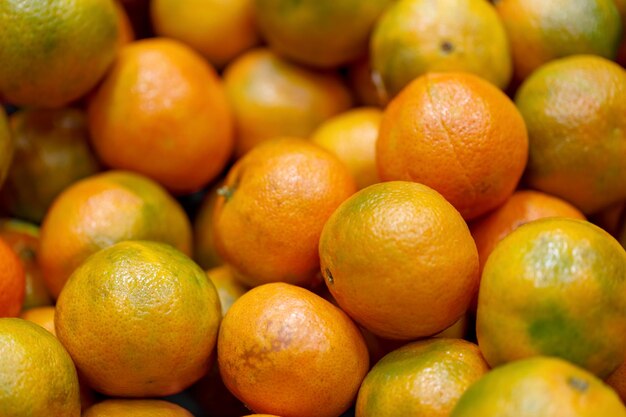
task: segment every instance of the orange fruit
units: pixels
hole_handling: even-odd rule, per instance
[[[331,117],[349,109],[351,105],[350,93],[336,72],[318,72],[299,66],[284,59],[267,49],[255,49],[244,54],[230,64],[226,69],[224,75],[225,88],[235,117],[236,131],[235,153],[240,156],[262,141],[281,136],[308,137],[319,124]]]
[[[531,190],[515,191],[507,201],[496,209],[471,224],[470,229],[477,246],[481,268],[481,272],[488,257],[498,242],[518,227],[533,220],[550,217],[565,217],[585,220],[585,216],[577,209],[565,201],[547,194]]]
[[[598,227],[585,221],[565,218],[548,218],[534,221],[519,227],[498,243],[485,264],[479,290],[476,330],[479,346],[488,363],[494,367],[507,362],[532,356],[543,355],[561,357],[604,378],[622,363],[626,347],[626,252],[613,237]]]
[[[614,0],[564,0],[556,1],[528,0],[499,0],[495,4],[510,41],[515,77],[522,80],[529,76],[535,69],[554,59],[577,54],[590,54],[602,56],[610,59],[614,59],[621,37],[621,21]]]
[[[14,140],[9,129],[6,114],[3,106],[0,110],[0,188],[4,183],[12,162],[14,150]]]
[[[518,361],[496,368],[472,385],[463,395],[449,417],[471,417],[475,416],[488,417],[552,417],[556,416],[587,417],[605,416],[618,417],[626,417],[626,410],[613,391],[592,374],[565,361],[555,358],[537,357]]]
[[[382,107],[384,92],[380,91],[381,87],[375,79],[371,68],[369,56],[352,63],[347,69],[348,83],[358,103],[364,106],[373,106]]]
[[[235,301],[248,291],[248,288],[237,280],[231,267],[227,265],[223,265],[207,271],[207,277],[211,280],[217,291],[220,300],[222,315],[225,315]]]
[[[135,40],[135,34],[130,19],[123,6],[119,1],[120,0],[115,0],[114,3],[115,3],[118,20],[119,33],[118,34],[118,49],[130,43]]]
[[[399,0],[389,7],[377,24],[371,39],[370,51],[372,69],[380,77],[383,88],[389,97],[395,96],[414,79],[428,72],[461,71],[469,72],[482,77],[500,88],[505,88],[510,81],[512,68],[509,46],[505,30],[493,6],[486,0]]]
[[[626,94],[626,71],[618,65],[603,58],[592,56],[574,56],[553,61],[541,67],[525,80],[516,95],[515,102],[527,125],[529,137],[529,158],[525,177],[529,187],[563,198],[576,206],[586,214],[595,212],[626,198],[626,166],[623,162],[626,158],[626,118],[622,117],[626,112],[626,102],[622,99]]]
[[[86,94],[100,80],[115,58],[118,38],[118,18],[113,0],[51,0],[43,2],[39,0],[5,0],[0,3],[0,25],[3,29],[0,38],[0,62],[4,63],[0,76],[0,91],[5,99],[15,105],[39,107],[60,107]]]
[[[25,291],[22,309],[29,309],[35,307],[53,305],[53,301],[48,291],[42,275],[41,269],[38,263],[39,239],[39,228],[32,224],[15,219],[6,219],[0,219],[0,239],[4,240],[13,250],[17,254],[25,272]]]
[[[429,339],[408,344],[386,355],[368,373],[360,388],[356,405],[356,417],[369,417],[410,416],[448,417],[456,403],[467,388],[485,374],[489,368],[475,344],[459,339]]]
[[[153,0],[151,4],[151,16],[155,31],[157,35],[173,38],[186,43],[205,57],[209,62],[218,67],[223,67],[242,52],[252,47],[260,41],[254,14],[253,0],[189,0],[182,2],[175,0]]]
[[[99,165],[89,145],[89,134],[85,112],[77,109],[65,108],[56,110],[34,109],[27,109],[16,112],[10,116],[10,125],[15,145],[14,158],[0,196],[3,205],[11,215],[34,222],[40,222],[54,199],[61,191],[74,182],[99,171]]]
[[[279,281],[302,285],[309,284],[319,269],[318,242],[323,227],[326,221],[339,204],[356,191],[355,183],[347,168],[333,155],[321,148],[302,139],[282,138],[263,143],[241,158],[229,171],[215,208],[214,217],[217,246],[221,255],[234,269],[238,279],[250,286]]]
[[[22,309],[26,285],[24,268],[18,256],[12,248],[2,239],[0,239],[0,318],[5,317],[17,317]]]
[[[272,49],[292,60],[307,65],[326,68],[339,66],[351,62],[365,54],[370,33],[377,19],[383,11],[394,0],[370,0],[366,2],[355,0],[336,1],[332,0],[306,0],[294,2],[290,0],[255,0],[256,15],[262,33]]]
[[[40,326],[25,320],[13,318],[0,318],[0,370],[0,409],[3,416],[81,417],[78,378],[72,360],[60,342],[51,334]]]
[[[208,371],[216,340],[218,327],[221,319],[220,302],[214,286],[199,267],[181,252],[164,243],[143,241],[125,241],[101,250],[88,258],[72,275],[61,293],[56,306],[55,325],[58,337],[70,354],[86,382],[97,391],[114,396],[137,397],[163,396],[180,392],[197,380]]]
[[[218,254],[215,241],[215,233],[213,223],[213,215],[218,196],[217,190],[224,184],[221,180],[207,191],[195,217],[193,226],[194,248],[194,260],[204,269],[213,268],[223,264],[223,261]]]
[[[92,406],[83,413],[82,417],[126,417],[130,416],[137,417],[192,417],[191,413],[185,409],[173,403],[161,400],[149,399],[136,400],[134,399],[108,399]]]
[[[233,144],[232,117],[220,79],[212,67],[198,54],[182,43],[167,39],[148,39],[132,43],[121,49],[118,59],[89,103],[88,113],[93,145],[98,155],[104,163],[114,168],[131,170],[145,175],[157,181],[172,191],[180,193],[195,191],[214,179],[224,167],[231,153]]]
[[[378,336],[387,338],[408,340],[435,334],[449,327],[465,313],[477,287],[478,279],[478,257],[475,245],[467,226],[456,209],[438,193],[427,186],[411,182],[393,181],[373,185],[358,192],[339,206],[324,226],[319,243],[321,267],[327,286],[341,308],[360,324]]]
[[[39,325],[48,331],[52,334],[56,336],[56,333],[54,325],[55,307],[53,306],[44,306],[42,307],[36,307],[31,309],[25,310],[20,314],[20,318],[24,319]]]
[[[523,119],[509,98],[492,85],[476,76],[466,73],[436,73],[425,75],[412,82],[390,104],[384,112],[376,151],[378,170],[382,180],[404,180],[422,183],[438,191],[459,210],[465,219],[473,219],[499,206],[512,194],[525,168],[528,149],[528,139]]]
[[[357,183],[359,189],[379,182],[375,158],[376,142],[382,117],[382,111],[376,108],[366,107],[351,110],[331,118],[324,122],[315,130],[310,139],[314,143],[334,153],[350,170]]]
[[[170,244],[187,254],[191,254],[191,228],[188,218],[180,205],[158,184],[138,174],[120,171],[109,171],[79,181],[66,189],[58,196],[45,217],[41,229],[39,256],[39,264],[50,293],[56,298],[70,275],[88,256],[119,241],[140,239],[161,241]]]
[[[350,406],[367,371],[369,362],[366,345],[356,326],[341,310],[308,290],[284,283],[271,283],[254,288],[239,298],[224,317],[218,338],[218,362],[225,386],[255,412],[300,417],[337,417]]]

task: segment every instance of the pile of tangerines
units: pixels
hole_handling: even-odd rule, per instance
[[[316,417],[626,417],[626,111],[626,0],[4,0],[0,4],[0,185],[0,417],[243,416]]]

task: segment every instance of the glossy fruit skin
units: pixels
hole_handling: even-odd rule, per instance
[[[458,402],[450,417],[468,417],[472,416],[491,417],[539,417],[568,416],[584,417],[607,416],[621,417],[626,416],[626,410],[615,393],[592,374],[562,359],[547,357],[535,357],[514,362],[495,368],[468,389]]]
[[[199,54],[180,42],[163,38],[154,38],[134,42],[121,49],[118,58],[89,103],[88,109],[89,123],[94,148],[103,162],[110,167],[135,171],[153,179],[175,193],[183,193],[196,191],[217,177],[226,164],[233,148],[233,120],[221,80],[215,71]]]
[[[602,56],[608,59],[614,59],[621,37],[622,27],[619,14],[614,0],[574,0],[545,2],[540,0],[500,0],[495,6],[507,32],[511,45],[515,77],[519,80],[523,80],[542,65],[552,60],[572,55],[586,54]]]
[[[54,336],[40,326],[25,320],[14,318],[0,318],[0,395],[0,414],[8,416],[39,416],[62,417],[80,417],[81,413],[77,372],[69,354]],[[38,394],[33,397],[33,391]]]
[[[410,343],[388,354],[377,363],[368,374],[360,388],[356,406],[356,417],[388,417],[402,415],[421,415],[433,417],[448,417],[456,403],[466,389],[485,374],[489,369],[476,345],[460,339],[428,339],[421,341]]]
[[[559,357],[578,365],[603,378],[607,376],[621,364],[626,346],[626,283],[623,278],[626,274],[626,252],[613,237],[593,224],[581,220],[562,218],[552,218],[533,221],[518,228],[498,243],[488,259],[483,271],[479,292],[476,330],[479,346],[485,358],[492,367],[523,358],[542,355]]]
[[[392,98],[414,79],[429,72],[461,71],[472,73],[485,79],[501,89],[505,88],[511,79],[512,67],[509,48],[505,30],[493,6],[484,0],[400,0],[393,3],[383,15],[377,24],[370,40],[370,56],[372,69],[379,78],[388,98]]]
[[[254,288],[237,300],[224,318],[218,340],[218,361],[224,382],[230,391],[256,412],[299,417],[329,417],[341,415],[350,406],[369,367],[367,348],[359,330],[343,311],[307,290],[286,283],[271,283]]]
[[[228,174],[214,210],[215,235],[218,251],[225,261],[232,266],[238,279],[250,286],[271,282],[286,282],[298,285],[309,285],[319,271],[318,241],[323,227],[328,218],[339,205],[356,191],[356,185],[350,173],[337,157],[325,150],[305,140],[294,138],[282,138],[263,143],[237,161]]]
[[[454,323],[465,313],[477,288],[478,278],[478,254],[466,224],[458,212],[437,192],[426,186],[411,182],[393,181],[373,185],[358,192],[339,206],[325,225],[319,243],[321,270],[327,286],[341,308],[360,324],[378,336],[391,339],[410,340],[438,333]]]
[[[626,198],[626,166],[622,163],[626,157],[626,118],[622,117],[626,110],[626,103],[622,98],[626,93],[626,71],[618,65],[603,58],[585,55],[565,58],[553,61],[536,70],[524,83],[517,92],[515,102],[526,123],[529,136],[529,153],[528,164],[525,174],[525,182],[534,189],[548,193],[570,202],[586,214],[593,213]]]
[[[142,397],[164,396],[180,392],[196,381],[208,371],[216,342],[221,313],[219,298],[214,286],[201,269],[185,255],[167,244],[144,241],[128,241],[115,244],[92,255],[71,275],[56,304],[55,326],[58,338],[67,349],[87,383],[96,390],[109,396]]]
[[[136,400],[120,399],[107,399],[89,408],[83,415],[83,417],[122,417],[126,416],[141,417],[192,417],[192,413],[177,405],[166,401],[151,399]]]
[[[0,75],[0,90],[7,101],[15,105],[52,108],[61,107],[82,96],[95,86],[112,63],[117,52],[118,22],[115,6],[113,0],[55,0],[43,2],[36,0],[5,0],[0,5],[0,19],[3,29],[0,39],[0,61],[6,63]]]
[[[494,86],[474,75],[466,73],[431,73],[414,80],[387,107],[383,116],[376,151],[377,166],[382,181],[396,180],[415,181],[426,185],[438,191],[459,210],[466,220],[473,219],[495,208],[504,202],[514,191],[525,168],[528,152],[528,138],[524,121],[510,99]]]

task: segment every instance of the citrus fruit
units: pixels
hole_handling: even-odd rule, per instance
[[[465,71],[482,77],[500,88],[506,88],[511,78],[512,66],[508,42],[504,28],[493,6],[486,0],[400,0],[393,3],[382,16],[376,26],[371,39],[370,54],[372,69],[380,77],[383,89],[389,97],[395,96],[414,79],[428,72]]]
[[[529,156],[525,179],[530,187],[567,200],[587,214],[600,210],[615,202],[626,199],[626,143],[626,102],[622,99],[626,94],[626,71],[618,65],[603,58],[592,56],[574,56],[553,61],[541,67],[525,80],[516,95],[515,101],[527,125],[529,137]]]
[[[91,254],[122,240],[154,240],[168,243],[187,254],[191,253],[191,227],[185,213],[180,205],[158,184],[138,174],[121,171],[109,171],[76,182],[61,193],[54,202],[44,219],[41,229],[39,256],[38,260],[46,283],[52,295],[57,298],[70,274]]]
[[[238,281],[236,279],[231,267],[227,265],[223,265],[207,271],[207,275],[214,285],[218,293],[222,310],[222,315],[225,315],[234,302],[246,292],[248,288]]]
[[[365,107],[351,110],[331,118],[321,124],[313,133],[310,140],[338,156],[350,170],[357,183],[359,189],[379,182],[375,158],[375,151],[379,128],[382,117],[382,111],[372,107]]]
[[[218,327],[221,319],[220,302],[214,286],[199,267],[181,252],[164,243],[143,241],[125,241],[101,250],[88,258],[72,275],[61,293],[56,306],[55,324],[57,335],[70,354],[86,382],[97,391],[110,395],[133,397],[163,396],[177,393],[193,383],[208,371],[216,340]]]
[[[500,0],[494,3],[510,40],[515,78],[523,80],[539,67],[549,61],[571,55],[584,54],[598,55],[610,59],[614,59],[621,37],[621,21],[614,0],[558,0],[554,1],[530,0]]]
[[[15,219],[5,219],[0,219],[0,239],[4,240],[13,250],[17,254],[25,272],[25,291],[22,309],[29,309],[34,307],[45,306],[53,304],[53,300],[48,291],[42,275],[41,269],[38,263],[39,237],[39,228],[32,224]]]
[[[370,370],[363,382],[359,391],[356,406],[356,417],[422,416],[437,417],[448,417],[459,398],[468,387],[484,375],[489,368],[475,344],[459,339],[429,339],[408,344],[386,355]]]
[[[92,406],[83,413],[82,417],[125,417],[129,416],[138,417],[192,417],[192,414],[183,408],[173,403],[161,400],[151,399],[144,399],[140,400],[132,399],[108,399]]]
[[[524,122],[511,100],[494,86],[474,75],[466,73],[432,73],[419,78],[406,87],[390,104],[384,112],[377,143],[376,156],[378,171],[382,180],[402,180],[419,182],[435,189],[456,207],[465,219],[473,219],[499,206],[512,194],[525,168],[528,149],[528,140]]]
[[[39,325],[48,331],[52,334],[56,336],[56,333],[54,325],[55,307],[53,306],[45,306],[41,307],[37,307],[25,310],[20,314],[20,318],[24,319]]]
[[[242,296],[233,304],[223,320],[218,339],[218,362],[225,386],[255,412],[300,417],[337,417],[350,406],[367,371],[369,363],[366,345],[356,326],[341,310],[308,290],[284,283],[271,283],[254,288]]]
[[[213,68],[197,53],[185,45],[177,41],[162,38],[141,40],[130,44],[121,49],[118,59],[89,103],[88,113],[92,142],[97,153],[104,163],[114,168],[131,170],[145,175],[157,181],[172,191],[180,193],[195,191],[214,179],[224,167],[232,151],[233,142],[232,117],[220,79]]]
[[[115,3],[118,20],[118,26],[119,30],[118,37],[118,49],[129,43],[135,40],[135,35],[133,27],[129,17],[125,9],[119,0],[115,0],[114,3]]]
[[[6,114],[4,108],[0,108],[0,188],[4,183],[12,162],[15,145],[8,124]]]
[[[321,267],[327,286],[341,308],[360,324],[375,334],[386,338],[408,340],[432,335],[449,327],[465,313],[476,290],[478,281],[478,257],[475,245],[467,226],[456,209],[437,192],[422,184],[400,181],[393,181],[373,185],[358,192],[340,205],[324,226],[319,243]]]
[[[545,357],[536,357],[510,363],[493,370],[471,386],[463,395],[452,412],[450,417],[551,417],[555,416],[584,417],[606,416],[619,417],[626,416],[626,410],[613,391],[592,374],[563,360]]]
[[[187,44],[203,55],[209,62],[218,67],[222,67],[244,51],[252,47],[260,41],[254,14],[253,0],[189,0],[182,2],[175,0],[152,0],[151,5],[151,16],[156,34],[179,40]]]
[[[384,93],[374,78],[371,67],[369,56],[352,63],[347,69],[347,76],[349,85],[358,103],[364,106],[373,106],[382,107],[384,101],[383,99]]]
[[[224,263],[218,254],[215,242],[215,235],[213,223],[213,215],[218,196],[217,190],[224,184],[221,180],[207,191],[195,217],[193,226],[194,248],[194,260],[204,269],[214,268]]]
[[[10,116],[10,126],[15,145],[14,157],[5,183],[0,194],[2,205],[11,215],[34,222],[41,222],[47,210],[54,199],[61,191],[74,182],[99,171],[99,165],[89,145],[89,134],[86,117],[83,111],[70,108],[61,109],[27,109],[16,112]]]
[[[353,194],[356,188],[354,181],[347,168],[331,153],[302,139],[282,138],[265,142],[237,161],[228,174],[215,207],[214,220],[217,245],[220,254],[234,269],[238,279],[250,286],[279,281],[302,285],[309,284],[319,269],[318,242],[324,223],[341,202]]]
[[[479,292],[476,330],[479,346],[485,358],[492,367],[518,359],[540,355],[561,357],[602,377],[606,377],[622,363],[626,345],[626,252],[613,237],[598,227],[585,221],[565,218],[551,218],[536,220],[519,227],[498,243],[487,260],[482,275]]]
[[[605,382],[618,394],[622,401],[622,402],[626,402],[626,364],[624,361],[614,372],[609,375]]]
[[[24,268],[16,252],[2,239],[0,239],[0,318],[5,317],[17,317],[21,311],[24,300],[25,289],[26,285]]]
[[[371,0],[367,1],[349,0],[340,1],[330,0],[303,0],[295,2],[291,0],[255,0],[256,17],[262,33],[272,49],[293,60],[302,64],[325,68],[336,67],[354,60],[365,54],[370,33],[376,21],[387,5],[391,4],[394,0]]]
[[[243,154],[262,141],[282,136],[308,137],[316,127],[325,120],[350,108],[351,100],[349,91],[336,72],[318,72],[299,66],[284,59],[267,49],[255,49],[244,54],[230,64],[226,69],[224,75],[225,88],[235,117],[236,131],[235,151],[238,156]]]
[[[533,220],[550,217],[565,217],[585,220],[585,216],[576,208],[565,201],[547,194],[531,190],[521,190],[513,193],[509,199],[503,204],[471,224],[470,229],[477,246],[481,268],[481,272],[490,253],[499,241],[518,227]]]
[[[0,3],[0,25],[3,29],[0,35],[0,62],[4,62],[0,76],[0,92],[6,100],[16,105],[39,107],[60,107],[82,96],[95,86],[112,63],[117,52],[118,30],[118,17],[113,0],[5,0]]]
[[[0,318],[0,414],[4,416],[26,417],[28,416],[77,417],[81,416],[78,379],[75,367],[68,353],[54,336],[40,326],[25,320],[13,318]]]

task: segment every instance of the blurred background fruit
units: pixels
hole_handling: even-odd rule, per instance
[[[81,416],[86,417],[123,417],[127,416],[140,417],[192,417],[192,414],[183,408],[175,404],[166,401],[153,399],[136,400],[132,399],[108,399],[92,406]]]
[[[28,106],[51,107],[61,107],[79,98],[95,86],[112,63],[117,52],[119,27],[117,11],[113,0],[52,0],[44,2],[37,0],[5,0],[0,3],[0,25],[3,29],[0,34],[0,62],[4,62],[0,77],[0,93],[12,104]]]
[[[0,108],[0,188],[4,183],[6,178],[12,161],[15,147],[14,140],[11,134],[4,108]]]
[[[217,251],[215,239],[215,233],[213,221],[214,212],[218,196],[218,189],[223,185],[223,181],[219,181],[207,191],[199,207],[193,223],[194,248],[194,260],[204,269],[216,268],[224,263]]]
[[[15,148],[14,157],[6,181],[0,192],[0,204],[12,216],[37,223],[41,222],[45,214],[52,202],[60,192],[76,181],[96,173],[100,170],[99,164],[90,147],[86,115],[82,110],[70,108],[48,110],[44,109],[27,109],[16,112],[10,116],[10,126]]]
[[[222,315],[225,315],[234,302],[246,292],[248,291],[248,288],[236,279],[235,275],[231,267],[227,265],[223,265],[207,271],[207,275],[214,285],[217,291],[220,300]]]
[[[170,190],[179,193],[196,191],[218,176],[226,164],[231,153],[233,144],[232,118],[220,79],[211,66],[204,61],[201,56],[180,42],[166,39],[151,39],[131,43],[122,49],[115,64],[89,103],[88,113],[93,145],[98,155],[106,165],[119,169],[126,169],[141,173],[157,181]]]
[[[4,240],[0,239],[0,318],[5,317],[17,317],[22,309],[26,285],[24,268],[17,254]]]
[[[36,307],[28,309],[24,309],[20,315],[20,318],[24,319],[39,325],[48,331],[52,334],[56,336],[56,331],[54,326],[55,306],[43,306],[41,307]]]
[[[352,103],[351,94],[335,71],[319,72],[299,66],[280,57],[270,50],[261,48],[247,52],[230,64],[225,70],[224,79],[227,94],[235,117],[236,133],[235,154],[241,156],[260,142],[280,136],[308,137],[323,121],[349,109]]]
[[[380,77],[383,88],[389,98],[393,97],[414,79],[428,72],[459,71],[466,71],[484,78],[503,90],[510,82],[512,67],[509,46],[504,28],[493,6],[485,0],[398,0],[391,5],[378,22],[372,36],[370,48],[372,68]]]

